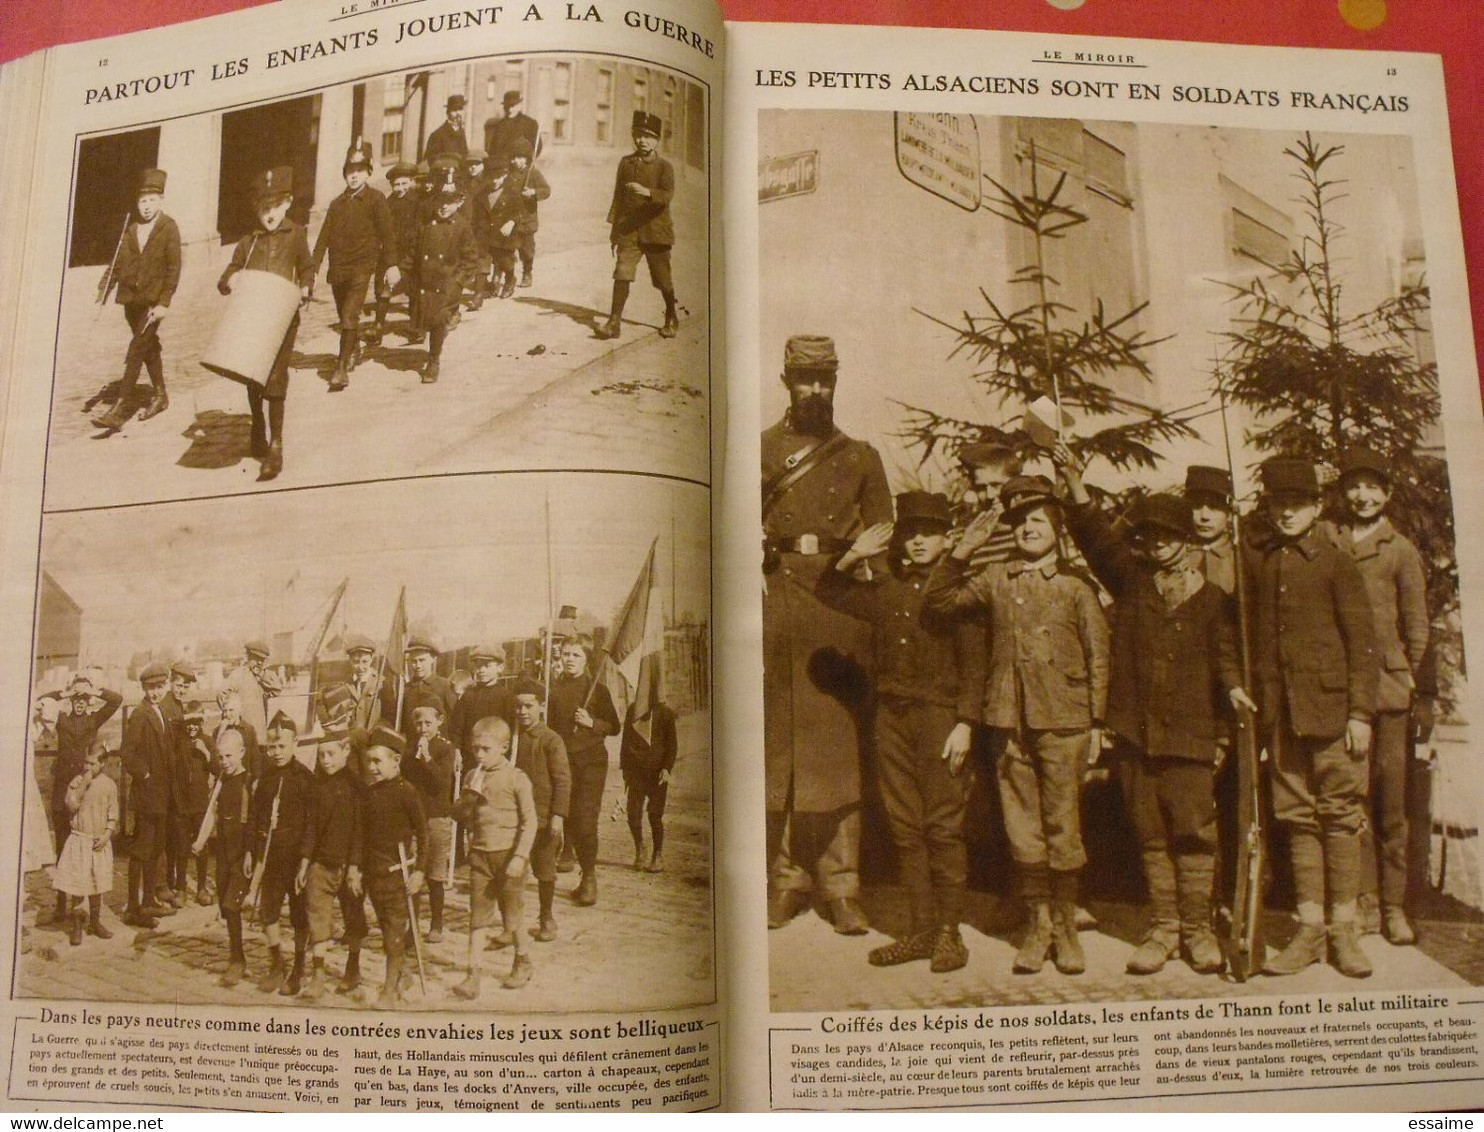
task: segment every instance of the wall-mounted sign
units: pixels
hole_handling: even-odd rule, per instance
[[[982,199],[980,142],[976,122],[972,115],[897,112],[895,116],[895,144],[897,165],[904,178],[967,211],[977,211]]]
[[[818,186],[818,151],[812,150],[759,161],[759,203],[815,192]]]

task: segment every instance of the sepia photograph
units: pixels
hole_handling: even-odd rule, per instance
[[[508,472],[47,516],[41,534],[13,993],[22,998],[170,1004],[287,1005],[373,1010],[635,1011],[715,1002],[709,494],[698,485],[632,476]]]
[[[708,88],[693,77],[611,56],[539,53],[381,75],[293,97],[76,138],[67,260],[60,287],[45,502],[48,511],[432,474],[525,468],[654,472],[708,483],[711,378]]]
[[[1402,991],[1484,984],[1484,917],[1450,481],[1413,146],[1409,137],[986,115],[810,109],[760,111],[758,122],[763,683],[771,1010],[790,1012]]]

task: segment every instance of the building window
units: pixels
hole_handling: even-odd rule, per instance
[[[572,142],[571,121],[573,79],[573,65],[569,62],[557,62],[554,68],[553,93],[551,115],[551,127],[554,140],[558,142]]]
[[[647,75],[637,74],[633,81],[633,110],[638,111],[647,111],[649,107],[649,92]]]
[[[661,113],[662,121],[661,147],[663,152],[669,155],[673,150],[674,122],[677,84],[675,79],[671,78],[668,82],[663,97],[663,104]]]
[[[597,92],[595,104],[595,140],[597,144],[607,145],[612,143],[612,128],[614,88],[614,74],[611,69],[599,68],[597,76]]]
[[[486,78],[486,87],[485,100],[489,103],[494,103],[499,100],[500,95],[497,79],[493,74]]]
[[[404,120],[407,89],[404,78],[397,76],[384,79],[382,96],[381,157],[384,161],[396,161],[402,158]]]
[[[523,103],[525,101],[526,89],[526,74],[524,60],[510,60],[506,62],[505,77],[505,91],[514,90],[521,94]]]

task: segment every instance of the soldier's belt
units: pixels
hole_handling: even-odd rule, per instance
[[[822,554],[842,554],[851,547],[852,541],[848,539],[816,535],[811,533],[787,538],[768,538],[764,540],[764,555],[797,554],[812,556]]]

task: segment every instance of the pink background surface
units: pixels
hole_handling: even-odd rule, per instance
[[[1389,0],[1387,17],[1376,30],[1358,31],[1344,20],[1338,0],[1105,0],[1086,0],[1080,8],[1066,12],[1043,0],[732,0],[722,0],[728,19],[959,27],[1239,43],[1427,52],[1443,56],[1471,290],[1476,347],[1484,352],[1484,238],[1484,132],[1479,107],[1484,99],[1484,4],[1479,0]],[[112,35],[251,6],[264,0],[6,0],[0,11],[0,60],[11,59],[52,44]]]

